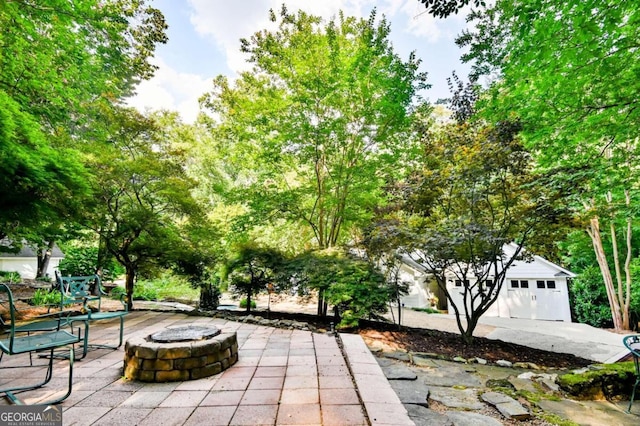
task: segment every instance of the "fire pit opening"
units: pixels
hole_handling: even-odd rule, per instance
[[[189,325],[190,326],[185,326],[173,328],[169,328],[153,334],[149,336],[149,339],[154,342],[161,343],[167,343],[197,340],[204,340],[209,339],[221,333],[218,328],[214,327],[195,326]]]
[[[168,328],[146,337],[135,337],[127,340],[125,347],[124,374],[127,379],[149,382],[159,382],[193,380],[210,376],[222,372],[238,361],[238,347],[236,333],[223,333],[218,328],[209,326],[189,325],[184,326]]]

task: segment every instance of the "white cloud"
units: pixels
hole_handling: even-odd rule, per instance
[[[436,19],[426,13],[423,4],[414,0],[244,0],[238,1],[180,0],[187,3],[191,12],[189,18],[192,28],[185,30],[193,33],[193,37],[201,37],[209,41],[220,53],[228,68],[235,72],[246,70],[251,66],[246,61],[247,55],[240,51],[240,38],[249,38],[257,31],[276,28],[269,20],[269,8],[279,13],[284,1],[291,13],[301,8],[308,13],[330,19],[341,10],[348,16],[367,17],[373,8],[377,9],[379,18],[383,13],[392,25],[391,40],[398,52],[409,52],[415,49],[423,53],[424,58],[440,57],[438,44],[448,39],[447,50],[455,48],[451,40],[464,24],[465,11],[445,20]],[[179,111],[185,121],[192,122],[198,114],[197,98],[211,89],[211,79],[217,72],[212,68],[210,76],[178,72],[159,58],[156,63],[160,68],[152,80],[143,82],[139,85],[137,95],[129,100],[128,104],[141,110],[165,108]],[[197,62],[199,55],[211,55],[211,51],[195,50],[192,46],[174,45],[172,49],[181,49],[190,53]],[[447,65],[433,62],[429,73],[435,76],[435,68]]]
[[[155,110],[166,109],[180,112],[184,121],[189,123],[195,121],[199,111],[198,98],[211,88],[211,79],[196,74],[180,73],[174,70],[161,60],[155,59],[154,63],[159,66],[154,77],[139,84],[136,95],[128,100],[127,104],[141,111],[148,109]]]
[[[247,57],[239,51],[241,38],[249,38],[257,31],[267,28],[274,28],[274,24],[269,21],[269,9],[273,9],[277,14],[281,9],[283,0],[248,0],[228,2],[212,2],[208,0],[188,0],[192,8],[191,21],[197,33],[212,40],[226,54],[228,68],[237,71],[248,69],[246,62]],[[301,8],[308,13],[328,19],[336,16],[340,9],[348,16],[367,16],[373,8],[377,7],[379,14],[384,13],[390,19],[405,3],[416,3],[415,0],[387,0],[383,2],[372,0],[326,0],[320,1],[298,0],[285,0],[285,4],[291,13]]]

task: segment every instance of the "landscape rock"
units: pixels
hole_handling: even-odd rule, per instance
[[[517,362],[513,364],[513,367],[518,368],[536,370],[540,370],[540,368],[537,364],[528,362]]]
[[[388,380],[393,380],[400,381],[402,380],[407,381],[413,381],[418,378],[417,374],[408,368],[402,365],[390,365],[388,366],[382,366],[383,371]]]
[[[408,404],[419,405],[424,407],[428,407],[428,400],[430,392],[429,387],[418,382],[408,381],[403,381],[391,380],[389,383],[403,404]]]
[[[477,394],[477,390],[473,389],[468,389],[460,390],[451,388],[439,387],[431,387],[429,398],[440,403],[447,407],[466,410],[481,410],[484,406],[478,399]]]
[[[406,404],[405,407],[407,410],[409,416],[417,426],[455,426],[451,419],[447,415],[441,414],[437,412],[420,405]]]
[[[467,359],[463,357],[457,356],[453,358],[454,363],[455,362],[464,363],[466,364],[467,363]]]
[[[399,360],[399,361],[410,362],[410,355],[408,352],[404,351],[393,351],[389,352],[383,352],[382,356],[387,358]]]
[[[501,422],[491,417],[477,413],[470,412],[456,411],[447,412],[447,416],[452,422],[453,426],[502,426]]]
[[[528,419],[532,416],[527,409],[514,399],[504,394],[497,392],[487,392],[481,395],[481,399],[489,404],[494,406],[505,417],[509,419],[524,420]]]
[[[508,378],[508,382],[518,391],[525,391],[533,393],[537,393],[540,392],[540,388],[532,380],[515,377]]]
[[[437,386],[445,386],[450,387],[457,386],[461,386],[469,388],[477,388],[482,387],[482,383],[477,376],[465,371],[461,367],[450,364],[450,367],[440,367],[428,372],[428,374],[421,374],[420,376],[421,380],[428,385]]]
[[[513,364],[509,361],[503,360],[499,360],[495,362],[498,366],[505,367],[513,367]]]

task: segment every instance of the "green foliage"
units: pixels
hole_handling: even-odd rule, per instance
[[[239,303],[239,307],[245,309],[246,309],[248,303],[246,298],[242,298]],[[255,309],[257,306],[255,300],[252,300],[251,303],[251,309]]]
[[[283,255],[277,250],[258,246],[248,243],[237,247],[234,256],[226,265],[226,278],[229,280],[231,292],[238,295],[246,295],[247,303],[245,307],[248,313],[252,306],[251,300],[252,296],[267,290],[267,286],[272,283],[277,279],[277,272],[282,266],[284,259]]]
[[[19,273],[14,271],[0,271],[0,281],[3,282],[13,283],[16,282],[20,282],[23,280],[22,279]]]
[[[265,30],[241,41],[242,51],[248,54],[254,70],[242,73],[233,84],[223,77],[215,78],[213,91],[203,96],[203,104],[220,118],[218,123],[210,123],[232,188],[225,193],[227,202],[244,206],[246,210],[235,218],[236,227],[243,230],[256,225],[283,221],[306,227],[304,235],[312,234],[312,241],[303,241],[307,248],[316,246],[322,249],[338,245],[350,238],[349,231],[368,222],[372,215],[373,208],[385,200],[384,187],[387,181],[403,172],[416,154],[417,148],[409,134],[410,115],[420,90],[426,87],[426,75],[418,71],[419,61],[412,55],[405,62],[394,52],[389,37],[389,26],[385,19],[376,20],[375,10],[367,21],[341,15],[328,22],[302,12],[290,14],[284,6],[278,16],[272,10],[271,19],[279,25],[276,31]]]
[[[571,303],[577,322],[588,324],[595,327],[612,327],[612,317],[601,273],[598,267],[593,266],[582,271],[577,278],[572,281],[570,291]]]
[[[371,318],[387,311],[387,304],[395,295],[395,286],[388,283],[384,275],[370,263],[362,259],[351,256],[334,249],[305,253],[290,260],[284,266],[283,275],[287,278],[284,282],[288,285],[293,285],[299,293],[310,290],[317,291],[319,298],[318,315],[326,315],[324,303],[334,305],[335,313],[338,318],[340,327],[348,327],[357,326],[360,319]]]
[[[79,195],[87,192],[86,179],[87,174],[80,161],[78,152],[66,149],[54,149],[35,118],[23,110],[21,106],[0,88],[0,165],[0,187],[5,188],[0,194],[0,203],[3,207],[0,211],[0,238],[17,232],[16,224],[35,227],[39,220],[48,220],[48,216],[60,215],[68,212],[68,206],[59,204],[59,197],[70,198],[73,193]]]
[[[135,299],[169,301],[177,301],[192,302],[198,300],[199,296],[199,289],[193,287],[189,281],[182,277],[169,273],[164,273],[159,278],[151,280],[138,280],[135,285],[133,295]]]
[[[112,288],[109,294],[111,297],[115,298],[119,298],[123,295],[126,295],[126,291],[124,287],[117,286],[117,287]]]
[[[517,117],[523,125],[522,137],[526,147],[534,153],[538,168],[547,172],[550,177],[548,184],[562,189],[567,210],[574,213],[590,234],[607,289],[614,327],[619,330],[629,327],[628,294],[634,283],[625,281],[624,264],[628,255],[622,251],[619,260],[603,256],[606,250],[603,234],[608,233],[616,238],[608,244],[616,244],[622,250],[627,244],[632,245],[630,229],[638,219],[640,194],[637,183],[640,178],[636,165],[640,150],[637,136],[640,129],[640,109],[637,94],[640,89],[640,53],[635,42],[640,26],[640,11],[633,2],[607,2],[605,8],[599,0],[537,0],[532,2],[497,1],[487,14],[476,14],[478,32],[465,34],[462,44],[471,48],[467,59],[481,63],[476,71],[495,71],[491,90],[484,98],[483,119],[492,122],[508,117]],[[488,29],[497,36],[492,44],[486,36]]]
[[[43,289],[37,289],[34,293],[29,303],[34,306],[53,305],[59,306],[61,301],[61,293],[57,291],[51,291]]]
[[[591,325],[595,327],[608,328],[612,327],[612,317],[607,298],[606,288],[604,287],[602,275],[599,268],[591,265],[578,274],[571,284],[570,293],[573,310],[577,321]],[[637,323],[640,319],[640,288],[634,285],[631,289],[630,308],[630,315],[633,320],[631,326],[636,329]],[[636,258],[631,262],[630,269],[632,276],[632,280],[636,282],[640,281],[640,258]]]
[[[200,219],[202,211],[192,196],[191,191],[196,183],[186,175],[183,165],[185,161],[184,152],[174,149],[173,141],[158,124],[163,115],[144,116],[132,109],[122,108],[114,111],[106,123],[112,140],[110,146],[104,147],[101,157],[96,160],[95,167],[100,170],[92,184],[96,195],[90,222],[108,253],[114,257],[125,269],[128,297],[133,293],[134,278],[140,272],[172,264],[190,244],[186,241],[191,234],[183,230]]]
[[[406,254],[426,267],[434,276],[454,309],[463,340],[471,343],[476,322],[497,300],[507,270],[513,262],[522,256],[522,248],[531,242],[553,238],[557,225],[563,223],[564,206],[556,203],[558,196],[545,185],[543,179],[534,173],[530,155],[524,148],[518,134],[521,125],[517,122],[504,121],[491,125],[470,121],[449,124],[426,131],[421,128],[425,154],[422,167],[410,180],[399,187],[399,197],[404,198],[404,205],[380,218],[368,232],[369,247],[402,247]],[[463,302],[452,298],[446,284],[452,277],[468,284],[463,287]],[[508,253],[503,246],[516,241]]]
[[[8,234],[15,238],[53,223],[61,227],[84,212],[83,200],[90,199],[87,185],[92,172],[84,166],[85,155],[94,151],[93,141],[100,132],[101,114],[115,102],[132,93],[133,86],[142,78],[150,78],[155,68],[148,62],[157,43],[166,42],[164,18],[158,10],[145,6],[144,0],[109,1],[85,0],[62,2],[55,0],[40,0],[37,5],[24,1],[3,1],[0,6],[0,52],[0,185],[3,189],[0,193],[0,238]]]
[[[428,307],[429,308],[419,308],[415,307],[411,310],[422,312],[429,314],[436,314],[440,313],[440,311],[436,309]]]
[[[92,275],[96,272],[98,263],[98,248],[93,246],[80,246],[74,245],[67,248],[64,259],[62,259],[59,265],[59,269],[62,275],[69,276],[83,276]],[[122,267],[112,259],[103,266],[102,273],[102,279],[105,281],[113,281],[117,276],[123,272]]]
[[[365,261],[351,258],[346,258],[337,265],[332,285],[326,291],[326,301],[334,306],[335,312],[340,321],[336,326],[340,328],[357,327],[361,319],[377,318],[379,314],[387,313],[387,304],[394,294],[393,288],[388,285],[384,276],[369,263]]]

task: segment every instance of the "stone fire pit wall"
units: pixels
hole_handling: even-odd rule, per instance
[[[238,361],[238,347],[236,333],[222,333],[209,339],[169,343],[158,343],[149,341],[143,337],[135,337],[128,340],[125,346],[124,375],[126,379],[147,382],[161,382],[194,380],[220,373]]]

